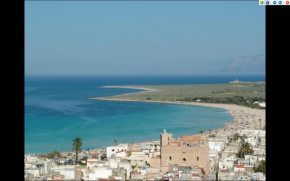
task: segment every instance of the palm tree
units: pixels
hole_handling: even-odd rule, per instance
[[[258,166],[256,167],[255,165],[253,169],[254,169],[254,172],[264,172],[262,173],[266,174],[266,164],[265,160],[261,160]]]
[[[54,158],[56,158],[56,161],[58,165],[58,160],[61,155],[59,151],[54,151],[53,154],[54,154]]]
[[[117,146],[117,139],[114,139],[115,146]]]
[[[87,162],[88,156],[84,156],[83,159],[84,160]]]
[[[247,137],[245,134],[244,135],[240,137],[243,143],[244,141],[245,143],[245,140]]]
[[[198,132],[202,135],[204,132],[205,131],[201,130]]]
[[[265,160],[263,160],[261,161],[262,171],[265,175],[266,173],[266,164]]]
[[[240,138],[240,137],[239,133],[237,133],[233,135],[233,140],[236,141]]]
[[[81,149],[82,144],[82,140],[78,135],[73,141],[73,150],[76,151],[76,164],[78,160],[78,153]]]
[[[246,156],[244,155],[249,155],[253,153],[253,148],[251,144],[247,142],[242,142],[240,145],[239,149],[236,155],[238,158],[243,158]]]

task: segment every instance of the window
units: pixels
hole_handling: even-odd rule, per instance
[[[115,151],[113,148],[112,151]]]
[[[184,163],[186,160],[186,158],[183,158]]]
[[[199,157],[197,157],[197,161],[199,161]]]
[[[170,141],[169,137],[168,136],[168,141]]]
[[[172,159],[171,155],[169,158],[170,162]]]

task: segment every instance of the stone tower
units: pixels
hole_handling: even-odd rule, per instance
[[[160,141],[160,147],[164,146],[171,145],[173,137],[172,134],[167,133],[165,129],[164,128],[164,133],[161,133],[160,135],[160,139],[161,143]]]

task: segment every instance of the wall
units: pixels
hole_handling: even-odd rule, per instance
[[[112,156],[114,154],[116,154],[116,152],[124,150],[122,151],[126,151],[128,147],[129,146],[125,145],[123,146],[117,146],[107,147],[106,151],[107,157],[108,158]]]
[[[162,170],[166,170],[168,168],[162,168],[164,167],[168,167],[168,165],[178,164],[180,166],[199,166],[203,167],[207,175],[209,172],[210,167],[209,160],[209,150],[208,146],[206,147],[180,147],[166,146],[161,148],[161,168]],[[183,161],[183,158],[187,159],[185,160],[187,161]],[[171,157],[171,162],[169,158],[169,157]],[[199,160],[196,158],[199,157]]]
[[[219,153],[223,148],[224,150],[225,144],[224,142],[223,142],[209,142],[209,149],[213,150],[214,149],[218,151]]]
[[[104,169],[96,169],[94,173],[90,173],[89,175],[89,179],[92,180],[97,180],[99,178],[103,178],[108,179],[111,175],[112,177],[112,170]]]
[[[160,157],[151,157],[150,160],[150,167],[160,168],[161,161]]]
[[[74,167],[72,168],[63,168],[60,170],[60,174],[61,174],[71,179],[74,179],[75,177],[75,171]]]

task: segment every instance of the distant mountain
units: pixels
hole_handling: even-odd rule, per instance
[[[225,67],[220,70],[219,73],[224,74],[265,74],[265,55],[263,54],[259,55],[253,56],[246,56],[238,58],[231,59],[228,63],[226,63]]]

